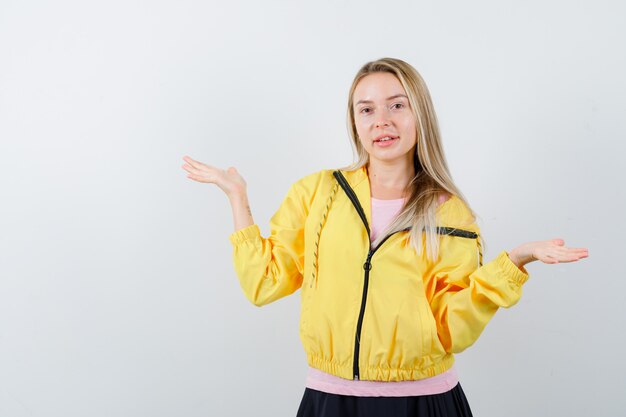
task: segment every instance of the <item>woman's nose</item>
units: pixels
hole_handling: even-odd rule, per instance
[[[384,115],[379,115],[376,120],[375,123],[375,127],[379,128],[380,127],[389,125],[389,119]]]
[[[391,123],[389,122],[390,118],[389,109],[384,106],[380,106],[380,109],[376,112],[375,121],[374,119],[375,125],[375,127],[378,127],[387,126]]]

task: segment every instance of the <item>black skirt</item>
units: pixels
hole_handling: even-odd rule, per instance
[[[469,405],[460,384],[457,384],[454,388],[444,393],[431,395],[400,397],[362,397],[332,394],[306,388],[296,417],[401,417],[471,417],[472,415]]]

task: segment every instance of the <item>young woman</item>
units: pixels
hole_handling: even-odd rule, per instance
[[[472,416],[455,371],[453,355],[473,344],[499,307],[510,307],[518,301],[528,277],[525,265],[536,260],[549,264],[576,261],[589,255],[587,249],[565,247],[562,239],[525,243],[482,265],[481,236],[471,208],[451,178],[441,144],[437,120],[426,85],[416,70],[404,61],[386,58],[364,64],[353,80],[348,99],[348,124],[358,159],[353,165],[336,170],[322,170],[297,180],[270,221],[270,236],[264,239],[250,212],[245,181],[233,166],[224,171],[184,156],[184,168],[194,181],[217,184],[230,199],[236,230],[230,237],[234,250],[234,265],[244,293],[255,305],[263,305],[301,289],[302,304],[300,334],[310,368],[298,417],[355,416]]]

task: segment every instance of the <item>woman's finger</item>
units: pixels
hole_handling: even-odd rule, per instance
[[[184,160],[188,162],[199,162],[194,159],[186,155],[183,157],[183,161]]]
[[[555,264],[559,262],[558,260],[552,257],[545,255],[543,256],[538,257],[539,260],[545,263],[550,264]]]
[[[588,249],[586,248],[570,248],[570,250],[577,252],[584,252],[588,253]]]
[[[215,183],[217,184],[218,178],[217,172],[213,170],[208,171],[194,168],[195,167],[188,166],[186,169],[189,173],[194,175],[194,179],[196,179],[202,182]]]
[[[588,256],[587,252],[583,250],[582,251],[576,250],[571,250],[571,248],[558,248],[550,251],[546,253],[549,258],[558,262],[573,262]]]
[[[588,253],[586,249],[582,248],[572,248],[560,247],[555,249],[554,253],[558,253],[564,256],[567,256],[575,254],[578,255],[586,254]]]
[[[182,166],[184,169],[191,173],[199,175],[203,172],[202,171],[190,165],[189,165],[186,164]]]
[[[197,169],[207,168],[210,169],[215,169],[215,167],[205,164],[199,161],[197,161],[187,156],[186,156],[182,159],[184,160],[192,166]]]
[[[194,165],[196,162],[195,160],[188,156],[184,156],[182,159],[187,163],[190,165]]]
[[[186,164],[181,167],[186,170],[199,176],[204,177],[210,179],[210,182],[214,182],[218,178],[219,174],[222,170],[201,163],[193,165]]]

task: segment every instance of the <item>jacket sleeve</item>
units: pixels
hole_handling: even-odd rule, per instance
[[[262,237],[258,225],[254,224],[241,229],[231,234],[229,238],[233,246],[233,260],[236,273],[245,295],[255,306],[262,306],[292,293],[301,287],[304,261],[304,229],[308,207],[299,189],[298,183],[294,183],[290,188],[283,202],[270,220],[270,235],[266,238]]]
[[[506,251],[502,251],[495,259],[481,266],[479,264],[479,240],[454,236],[442,236],[438,262],[433,265],[426,281],[426,291],[436,323],[439,339],[446,352],[453,353],[461,352],[474,343],[499,307],[507,308],[517,303],[522,294],[522,286],[528,279],[528,273],[524,268],[520,269],[511,261]],[[473,229],[478,232],[478,227],[473,225]]]

